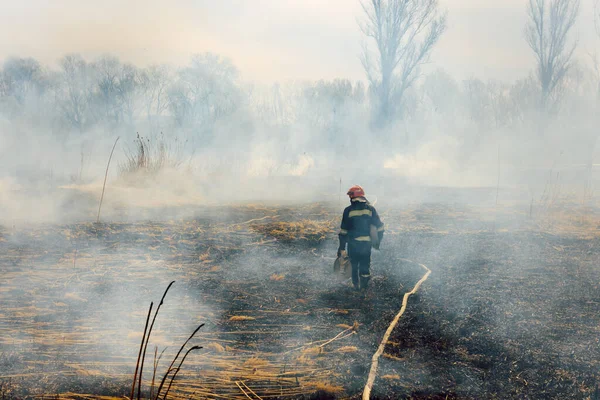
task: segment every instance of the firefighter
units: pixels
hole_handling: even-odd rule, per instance
[[[355,185],[348,190],[347,195],[349,196],[351,204],[344,210],[339,235],[339,247],[337,252],[338,258],[345,249],[348,243],[348,254],[352,268],[352,282],[356,290],[366,290],[370,279],[370,269],[371,247],[379,249],[379,245],[383,237],[384,229],[384,225],[381,221],[376,210],[366,199],[364,190],[361,186]],[[377,233],[372,239],[372,224]]]

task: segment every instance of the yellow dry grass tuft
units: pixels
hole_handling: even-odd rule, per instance
[[[334,395],[338,395],[344,392],[344,388],[340,386],[336,386],[326,382],[314,382],[316,383],[311,383],[311,385],[316,391],[320,391],[325,393]]]
[[[224,347],[218,343],[214,342],[212,342],[204,346],[207,350],[211,350],[217,352],[223,352],[225,351],[225,347]]]
[[[323,348],[319,346],[313,346],[315,347],[310,347],[302,350],[303,353],[306,354],[310,355],[311,354],[313,355],[320,354],[323,352]]]
[[[259,224],[251,225],[251,229],[257,232],[274,238],[283,242],[298,242],[319,243],[327,239],[328,236],[335,232],[336,221],[333,220],[319,221],[305,219],[300,221],[292,222],[271,222],[264,224]]]
[[[233,321],[246,321],[255,320],[256,318],[248,316],[233,316],[228,320]]]
[[[258,357],[252,357],[245,361],[244,364],[245,367],[255,368],[268,366],[269,362],[266,360],[262,359]]]
[[[316,363],[316,361],[308,355],[304,354],[302,354],[296,358],[296,361],[299,363],[303,365],[315,365]]]
[[[349,313],[349,311],[345,309],[336,309],[332,310],[333,313],[338,314],[344,315]]]
[[[400,376],[398,375],[384,375],[380,378],[384,379],[389,380],[400,380]]]
[[[203,261],[208,261],[210,257],[210,247],[208,250],[203,253],[199,255],[199,260],[205,262]]]
[[[535,228],[554,234],[569,236],[585,239],[592,239],[597,238],[600,234],[598,227],[600,224],[600,216],[597,210],[592,208],[569,204],[561,204],[544,211],[535,216]]]
[[[355,346],[344,346],[339,348],[335,351],[342,353],[346,353],[357,352],[358,350],[359,349]]]
[[[285,275],[283,274],[273,274],[270,276],[270,280],[275,281],[280,281],[284,279],[285,277]]]

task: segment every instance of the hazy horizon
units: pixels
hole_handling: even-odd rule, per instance
[[[39,0],[30,0],[19,3],[3,0],[0,23],[7,33],[0,38],[0,63],[11,57],[32,57],[46,64],[55,65],[60,57],[69,53],[79,53],[89,60],[105,54],[111,54],[139,66],[164,63],[176,65],[185,65],[193,54],[211,52],[230,58],[240,71],[244,80],[264,82],[344,78],[354,80],[365,80],[359,56],[364,39],[356,21],[362,17],[361,2],[336,0],[327,2],[291,0],[284,2],[273,0],[250,1],[232,0],[217,2],[184,0],[170,3],[168,7],[157,1],[142,2],[137,0],[123,3],[112,0],[92,4],[70,0],[51,3]],[[474,0],[440,0],[441,9],[448,11],[448,28],[433,52],[430,65],[434,68],[443,68],[457,79],[476,78],[484,79],[513,80],[526,76],[533,68],[534,60],[523,34],[527,18],[525,0],[513,0],[498,2],[482,2]],[[579,40],[576,58],[585,62],[597,46],[592,15],[593,0],[582,1],[580,15],[572,36]]]

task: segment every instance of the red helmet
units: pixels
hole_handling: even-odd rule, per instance
[[[360,186],[358,185],[354,185],[348,190],[347,195],[352,199],[359,197],[364,197],[365,195],[364,189]]]

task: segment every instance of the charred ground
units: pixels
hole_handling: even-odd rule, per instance
[[[52,225],[31,227],[3,227],[0,231],[0,266],[2,270],[0,330],[0,378],[2,395],[11,398],[46,396],[69,398],[87,395],[123,396],[128,392],[149,301],[157,301],[170,280],[177,280],[160,314],[150,344],[167,355],[175,350],[199,322],[207,323],[194,342],[205,347],[197,354],[191,355],[173,393],[174,397],[245,398],[242,382],[263,398],[359,397],[367,377],[372,356],[386,328],[399,309],[404,295],[424,273],[406,258],[425,264],[433,271],[416,296],[410,298],[408,308],[387,345],[372,395],[382,398],[594,398],[597,386],[600,280],[597,264],[600,248],[593,223],[571,218],[566,231],[506,208],[493,216],[489,210],[457,205],[421,204],[392,208],[378,207],[388,228],[382,251],[374,254],[372,286],[365,297],[352,291],[348,283],[332,277],[337,210],[321,205],[290,207],[254,206],[212,208],[194,219],[129,223]],[[266,224],[279,221],[301,224],[299,229],[322,229],[324,236],[294,234],[286,239],[269,233]],[[145,367],[146,392],[150,385],[151,367]]]

